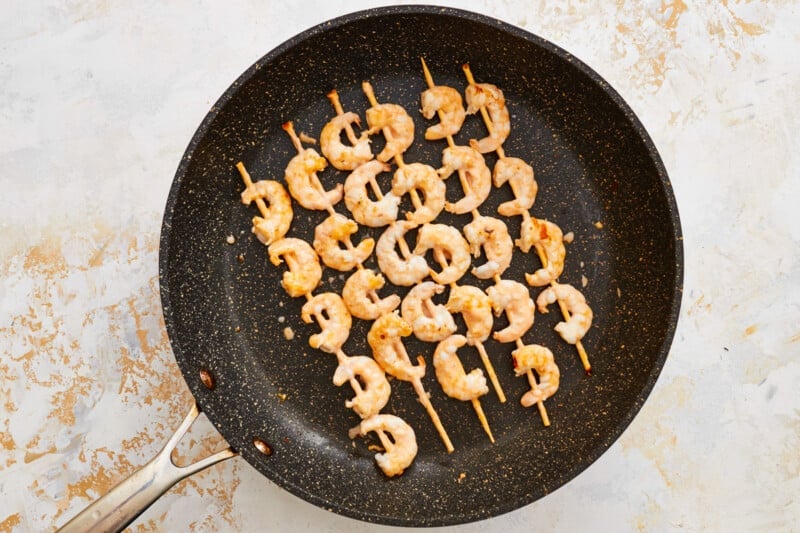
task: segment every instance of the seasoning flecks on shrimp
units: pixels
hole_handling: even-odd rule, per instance
[[[370,142],[367,131],[362,132],[361,136],[357,138],[352,146],[345,145],[341,139],[342,132],[348,128],[352,128],[352,124],[360,125],[360,118],[356,113],[352,112],[338,114],[325,125],[320,136],[320,144],[322,152],[334,167],[340,170],[353,170],[362,164],[372,159],[373,155],[370,148]]]
[[[394,285],[409,286],[416,284],[428,275],[429,269],[427,262],[423,256],[415,253],[404,259],[396,252],[399,239],[403,237],[408,230],[415,228],[416,224],[406,221],[398,221],[387,228],[379,238],[375,250],[379,268]]]
[[[302,306],[301,317],[304,322],[309,324],[315,320],[320,325],[321,333],[310,335],[308,343],[312,348],[319,349],[328,353],[336,353],[348,339],[352,323],[352,318],[343,300],[337,293],[326,292],[315,295]]]
[[[456,351],[467,343],[467,338],[461,335],[452,335],[438,343],[434,353],[433,362],[437,379],[448,396],[461,401],[470,401],[488,393],[487,381],[481,369],[476,368],[466,373]]]
[[[260,180],[247,186],[241,194],[242,203],[249,206],[254,201],[259,199],[268,201],[265,216],[255,216],[252,220],[253,227],[252,231],[262,243],[268,246],[273,242],[285,236],[289,229],[293,218],[293,212],[290,198],[283,185],[278,182],[270,180]]]
[[[316,253],[308,243],[301,239],[286,237],[272,243],[268,249],[270,260],[277,267],[285,260],[289,270],[283,274],[281,284],[290,296],[297,297],[310,293],[317,287],[321,279],[322,270]]]
[[[501,157],[496,163],[493,170],[493,183],[495,187],[500,187],[508,181],[515,199],[499,204],[497,211],[501,216],[513,216],[526,215],[534,203],[538,189],[538,184],[535,179],[533,168],[523,160],[513,157]]]
[[[413,381],[421,378],[425,375],[426,367],[424,360],[420,357],[417,365],[413,365],[409,359],[401,338],[411,335],[413,331],[412,326],[400,317],[398,313],[395,311],[381,316],[373,323],[367,336],[367,340],[372,350],[374,358],[384,371],[398,379],[405,381]]]
[[[428,281],[417,285],[410,290],[401,303],[401,317],[410,324],[416,337],[424,342],[437,342],[446,338],[456,331],[456,325],[452,316],[446,307],[440,304],[434,304],[431,300],[434,295],[442,293],[445,288],[441,285]]]
[[[496,218],[483,216],[476,216],[473,221],[464,226],[463,233],[470,245],[471,252],[474,257],[480,257],[482,247],[487,259],[486,263],[472,269],[473,275],[480,279],[488,279],[502,274],[509,267],[513,253],[513,243],[505,223]]]
[[[378,200],[372,200],[369,196],[367,185],[381,173],[389,171],[391,167],[385,163],[373,159],[361,165],[351,172],[346,179],[344,185],[344,202],[356,221],[360,224],[370,227],[381,227],[390,224],[397,219],[398,211],[401,198],[391,191]]]
[[[480,153],[487,153],[497,150],[504,143],[510,132],[510,119],[503,92],[494,85],[485,83],[470,84],[466,89],[465,96],[467,107],[466,114],[474,114],[482,108],[486,108],[492,123],[492,130],[488,136],[478,141],[471,139],[469,144]]]
[[[463,106],[461,94],[454,88],[447,86],[434,86],[424,91],[421,95],[422,114],[427,119],[432,119],[436,113],[440,112],[440,122],[427,128],[425,135],[425,140],[438,140],[454,135],[459,131],[465,119],[466,113]]]
[[[534,316],[535,310],[534,303],[529,294],[527,287],[518,282],[511,280],[498,280],[495,285],[488,287],[486,291],[491,301],[494,312],[497,317],[505,311],[509,324],[506,328],[493,333],[493,338],[501,343],[512,342],[522,337],[534,323]]]
[[[442,224],[425,224],[419,229],[414,254],[420,256],[424,255],[428,250],[432,250],[439,263],[444,265],[441,272],[431,270],[430,274],[434,281],[440,284],[447,284],[454,283],[466,273],[470,265],[469,245],[459,231],[454,227]]]
[[[350,434],[351,439],[374,431],[386,432],[391,435],[391,440],[387,438],[381,439],[385,452],[376,454],[375,459],[378,465],[387,477],[393,477],[401,474],[413,462],[418,450],[414,431],[407,423],[397,416],[388,414],[377,414],[363,420]]]
[[[342,358],[334,373],[333,382],[336,386],[341,386],[355,378],[361,385],[354,398],[345,402],[345,407],[353,409],[361,418],[366,418],[376,414],[387,404],[391,393],[391,387],[383,371],[373,358],[363,356],[354,356]]]
[[[366,114],[367,122],[370,128],[366,133],[372,135],[382,131],[386,139],[386,143],[382,151],[376,156],[379,161],[386,162],[403,153],[414,141],[414,124],[413,120],[402,106],[390,103],[376,105],[367,109]]]
[[[341,200],[343,193],[342,184],[337,184],[333,189],[325,191],[316,173],[326,168],[328,162],[313,149],[307,148],[301,151],[291,159],[285,170],[285,179],[291,196],[304,208],[312,210],[324,210],[337,203]]]
[[[536,372],[539,378],[538,383],[522,396],[520,403],[525,407],[529,407],[552,396],[558,389],[560,378],[560,371],[554,360],[554,355],[548,348],[535,344],[521,346],[512,352],[515,375],[521,376],[532,370]]]
[[[464,197],[454,203],[445,202],[445,210],[455,214],[464,214],[476,209],[486,200],[491,190],[492,183],[491,178],[491,172],[487,166],[482,155],[471,147],[463,146],[450,146],[444,149],[442,159],[443,166],[438,170],[441,179],[447,179],[454,171],[462,175],[468,190],[464,190]]]
[[[379,290],[385,286],[385,279],[381,274],[369,269],[358,269],[346,281],[342,291],[342,297],[349,311],[353,316],[365,320],[373,320],[397,308],[401,304],[401,299],[397,294],[392,294],[374,302],[369,296],[370,292]]]
[[[567,343],[575,344],[583,338],[591,325],[593,317],[593,312],[586,302],[584,295],[572,286],[567,284],[554,283],[539,294],[537,298],[537,306],[540,312],[548,313],[548,305],[558,301],[564,303],[570,315],[569,320],[560,322],[554,328]]]
[[[547,260],[546,264],[532,274],[525,274],[527,282],[532,286],[544,286],[556,280],[563,271],[566,252],[563,241],[563,235],[560,227],[549,221],[528,216],[522,223],[520,237],[516,242],[517,246],[525,253],[532,247],[545,256]]]
[[[358,231],[358,223],[338,213],[334,213],[328,217],[315,228],[313,247],[327,267],[342,271],[349,271],[365,261],[371,254],[375,245],[374,238],[365,238],[355,247],[342,248],[339,244],[345,241]]]
[[[422,204],[406,214],[406,219],[416,224],[422,224],[433,221],[439,214],[444,207],[446,198],[446,186],[434,168],[421,163],[410,163],[398,168],[393,177],[392,184],[392,193],[397,197],[401,197],[413,190],[421,192],[423,197]]]

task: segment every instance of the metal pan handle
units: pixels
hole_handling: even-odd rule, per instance
[[[216,463],[237,455],[232,449],[228,448],[184,467],[179,467],[173,462],[171,454],[180,440],[198,416],[200,412],[195,402],[181,425],[158,454],[151,460],[73,518],[57,531],[65,533],[102,532],[119,532],[134,520],[157,499],[179,481]]]

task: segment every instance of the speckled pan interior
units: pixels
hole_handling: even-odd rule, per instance
[[[547,495],[588,467],[618,438],[644,403],[667,357],[679,312],[683,262],[679,217],[665,168],[642,125],[615,91],[585,64],[547,41],[496,20],[463,11],[418,6],[375,9],[343,17],[304,32],[267,54],[235,81],[212,108],[191,141],[177,171],[166,207],[161,240],[160,282],[165,321],[177,362],[202,410],[241,456],[276,484],[322,508],[370,522],[415,526],[432,526],[475,521],[513,510]],[[306,338],[318,328],[299,319],[303,299],[291,299],[278,284],[283,270],[270,265],[266,249],[250,232],[250,219],[258,212],[238,201],[243,185],[234,166],[241,159],[255,179],[283,180],[284,167],[295,152],[280,124],[292,119],[297,130],[316,138],[333,113],[325,93],[336,87],[346,110],[362,113],[369,106],[360,88],[362,80],[371,80],[379,101],[403,104],[415,120],[417,136],[404,159],[439,166],[445,142],[425,142],[421,134],[430,123],[419,114],[419,96],[425,85],[419,62],[423,55],[437,83],[466,88],[461,65],[468,61],[477,80],[498,85],[505,92],[513,126],[504,151],[532,163],[540,189],[532,213],[574,233],[561,281],[581,286],[582,275],[589,283],[582,290],[595,312],[594,324],[584,340],[595,375],[585,376],[574,347],[563,343],[553,330],[559,312],[541,315],[523,340],[549,345],[561,370],[561,388],[546,404],[552,425],[545,429],[536,410],[523,408],[518,401],[527,388],[525,379],[513,377],[510,344],[485,343],[509,400],[502,405],[492,391],[481,400],[497,441],[490,445],[470,405],[447,398],[434,378],[431,360],[434,346],[407,338],[408,353],[424,355],[430,368],[423,382],[457,450],[448,455],[409,384],[392,380],[392,397],[384,412],[401,415],[416,430],[420,454],[401,478],[386,480],[374,463],[370,440],[350,441],[347,430],[359,420],[343,403],[353,395],[351,388],[332,385],[335,357],[309,348]],[[298,206],[289,235],[309,240],[326,213],[305,211]],[[504,278],[520,280],[540,265],[535,255],[518,252]],[[365,340],[369,324],[356,319],[344,352],[371,356]],[[459,145],[486,134],[479,117],[470,116],[455,140]],[[508,185],[495,190],[479,212],[496,216],[496,206],[511,197]],[[319,291],[340,291],[346,275],[326,268]],[[477,352],[467,346],[459,352],[467,369],[481,366]],[[327,188],[346,174],[329,168],[320,175]],[[206,368],[216,377],[213,391],[202,385],[199,371]],[[442,215],[439,220],[461,228],[471,217]],[[267,457],[253,447],[252,438],[262,438],[274,451]],[[448,197],[453,201],[459,194],[458,180],[448,180]],[[507,221],[512,237],[519,237],[519,217]],[[361,230],[356,238],[379,236],[380,230]],[[389,286],[380,292],[404,294],[406,290]],[[487,284],[468,275],[459,283]],[[296,333],[292,341],[283,336],[287,325]],[[385,191],[392,176],[380,176]],[[342,202],[336,210],[348,214]]]

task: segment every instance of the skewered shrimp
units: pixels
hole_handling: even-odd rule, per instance
[[[302,296],[312,291],[320,282],[322,270],[316,253],[310,245],[303,240],[295,238],[283,238],[271,244],[268,249],[270,260],[277,267],[285,260],[289,270],[283,274],[281,284],[290,296],[295,297]]]
[[[355,271],[346,281],[342,291],[342,297],[350,313],[358,318],[365,320],[372,320],[395,309],[400,305],[401,299],[398,295],[392,294],[377,301],[372,301],[367,294],[371,291],[377,291],[384,287],[385,281],[382,275],[369,269],[361,269]]]
[[[452,335],[441,341],[437,346],[433,356],[433,362],[437,378],[447,396],[463,401],[472,400],[488,393],[489,390],[483,372],[480,368],[475,368],[467,374],[456,352],[461,347],[467,343],[467,338],[461,335]]]
[[[487,166],[482,155],[472,148],[465,146],[452,146],[444,149],[442,160],[443,165],[438,171],[441,178],[446,179],[455,171],[462,171],[468,188],[464,197],[454,203],[445,202],[445,210],[455,214],[463,214],[471,211],[481,205],[487,198],[491,190],[491,172]]]
[[[402,301],[401,308],[401,317],[410,324],[416,337],[424,342],[438,342],[449,336],[457,330],[453,317],[444,305],[439,304],[435,305],[429,301],[435,294],[441,294],[444,290],[444,286],[428,281],[413,287]]]
[[[378,160],[385,162],[389,161],[396,156],[401,154],[413,143],[414,135],[414,122],[403,107],[397,104],[385,103],[373,106],[366,111],[367,124],[371,127],[366,133],[370,135],[382,131],[386,138],[386,143],[382,151],[376,156]]]
[[[431,270],[430,275],[437,283],[444,284],[454,283],[464,275],[470,265],[469,245],[457,229],[443,224],[425,224],[420,228],[414,253],[416,255],[422,256],[429,250],[433,250],[434,256],[440,264],[445,263],[442,267],[442,271],[438,272]]]
[[[372,252],[375,245],[374,238],[365,238],[356,246],[351,249],[343,249],[339,244],[358,231],[358,223],[338,213],[334,213],[328,217],[315,228],[313,246],[326,266],[342,271],[349,271],[366,260]]]
[[[467,341],[470,345],[485,341],[491,332],[493,324],[491,301],[489,297],[479,288],[467,285],[460,285],[451,288],[449,298],[445,308],[452,313],[461,313],[467,327]]]
[[[390,170],[390,166],[379,161],[373,160],[359,166],[349,174],[344,183],[344,202],[358,223],[371,227],[381,227],[387,225],[396,220],[401,198],[391,192],[384,195],[382,199],[374,201],[370,198],[367,189],[367,184],[379,174]]]
[[[382,369],[372,358],[364,356],[353,356],[342,360],[336,369],[333,378],[333,383],[337,386],[341,386],[345,383],[349,382],[351,378],[357,377],[362,389],[356,392],[356,396],[352,399],[345,402],[345,407],[353,409],[361,418],[366,418],[376,414],[386,405],[391,393],[391,388]]]
[[[486,291],[491,301],[494,313],[498,316],[505,311],[509,323],[508,327],[493,333],[493,338],[499,342],[511,342],[522,337],[527,330],[533,325],[535,308],[527,288],[520,283],[512,280],[500,280],[494,285],[489,287]]]
[[[557,279],[564,269],[565,251],[562,231],[556,224],[533,217],[529,217],[522,222],[520,238],[515,242],[522,251],[527,253],[531,246],[546,257],[547,264],[532,274],[525,274],[527,282],[532,286],[544,286]]]
[[[321,328],[321,333],[310,335],[308,343],[311,347],[330,353],[336,353],[348,339],[352,323],[351,317],[342,298],[337,293],[325,292],[316,295],[304,304],[301,311],[301,318],[306,323],[310,323],[316,319]]]
[[[362,421],[350,434],[351,438],[374,431],[384,431],[391,435],[391,440],[387,439],[382,443],[387,452],[375,454],[375,459],[378,465],[387,477],[399,476],[413,462],[418,450],[414,430],[404,421],[395,415],[383,414],[376,414]]]
[[[291,159],[285,170],[285,179],[292,197],[306,209],[317,210],[324,210],[340,201],[343,194],[342,184],[338,184],[331,190],[325,191],[316,174],[327,166],[327,161],[313,149],[307,148],[300,152]]]
[[[495,187],[501,187],[504,183],[508,182],[515,198],[499,205],[497,211],[501,216],[515,216],[527,214],[534,203],[538,189],[538,185],[535,179],[533,168],[521,159],[513,157],[505,157],[499,159],[495,165],[493,172],[493,183]]]
[[[555,283],[543,291],[537,298],[537,306],[540,312],[544,313],[548,312],[547,306],[557,300],[564,303],[571,316],[567,321],[559,322],[554,328],[565,341],[571,344],[575,344],[583,338],[591,326],[593,315],[591,308],[587,305],[583,294],[571,285]]]
[[[472,254],[476,258],[480,256],[482,246],[488,262],[472,269],[472,274],[481,279],[488,279],[502,274],[509,267],[513,253],[513,242],[509,234],[505,223],[493,217],[478,216],[463,228],[464,235],[469,243]]]
[[[270,180],[260,180],[247,187],[241,194],[242,203],[249,206],[252,201],[259,199],[265,199],[268,203],[265,217],[255,216],[252,220],[253,226],[252,231],[263,244],[268,245],[284,236],[288,231],[292,221],[293,213],[290,197],[283,186],[278,182]]]
[[[406,259],[402,259],[397,252],[396,247],[399,239],[408,231],[417,225],[407,221],[400,221],[387,228],[379,238],[376,248],[376,256],[380,270],[385,273],[389,280],[396,285],[405,286],[414,285],[423,279],[430,271],[424,257],[415,253]]]
[[[459,131],[465,119],[466,114],[463,105],[461,95],[456,89],[448,86],[434,86],[424,91],[421,95],[422,114],[427,119],[432,119],[436,113],[440,111],[440,123],[427,128],[425,135],[425,140],[438,140],[454,135]]]
[[[411,163],[397,169],[392,180],[392,192],[396,197],[401,197],[413,189],[422,193],[423,201],[422,206],[416,207],[414,211],[406,213],[406,219],[417,224],[423,224],[434,220],[439,214],[445,205],[446,185],[439,177],[435,169],[422,163]]]
[[[342,143],[341,138],[342,131],[354,123],[360,126],[360,120],[357,114],[352,112],[346,112],[336,116],[325,125],[320,136],[320,144],[323,153],[334,167],[340,170],[353,170],[360,165],[372,159],[373,155],[370,149],[368,135],[365,130],[352,146],[348,146]]]
[[[497,87],[491,84],[483,83],[476,83],[468,86],[465,92],[465,97],[467,104],[466,114],[473,114],[477,112],[484,106],[488,112],[492,123],[492,129],[488,136],[478,141],[471,139],[469,145],[481,153],[486,153],[494,151],[501,146],[510,133],[510,119],[503,92]]]
[[[381,316],[373,323],[367,336],[367,341],[372,349],[374,358],[385,372],[403,381],[412,381],[420,379],[425,375],[426,367],[424,360],[420,355],[418,359],[418,365],[413,365],[409,360],[401,339],[410,335],[413,330],[411,325],[400,317],[396,311]]]
[[[558,389],[560,377],[560,371],[554,360],[554,355],[548,348],[536,344],[520,346],[512,352],[515,375],[520,376],[531,370],[535,370],[539,377],[538,384],[522,396],[521,403],[524,407],[529,407],[552,396]]]

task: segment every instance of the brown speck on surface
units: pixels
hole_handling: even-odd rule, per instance
[[[581,278],[581,284],[583,288],[587,287],[588,283],[588,278],[584,275],[582,275]]]
[[[571,231],[563,235],[563,242],[569,244],[573,242],[574,238],[574,232]]]
[[[236,326],[234,329],[234,331],[238,333],[239,332],[241,331],[241,327],[240,326]]]
[[[239,263],[243,263],[244,262],[244,258],[243,254],[238,254],[237,256],[237,260]]]
[[[463,481],[466,477],[466,473],[462,472],[461,472],[458,477],[457,480],[459,483]]]
[[[755,324],[753,324],[749,326],[744,330],[744,336],[746,337],[751,335],[757,331],[759,327]]]
[[[228,235],[226,238],[226,242],[231,245],[235,243],[236,241],[235,237],[232,235]]]
[[[295,334],[291,327],[286,326],[288,327],[284,328],[283,333],[284,337],[288,340],[293,340]]]
[[[595,228],[600,229],[602,229],[604,226],[602,222],[600,221],[596,221],[594,224]]]
[[[205,369],[201,369],[199,373],[201,382],[207,389],[212,390],[215,388],[215,380],[213,376],[209,370]]]
[[[276,394],[279,399],[279,400],[282,404],[287,398],[288,397],[286,393],[280,392],[279,392]]]

